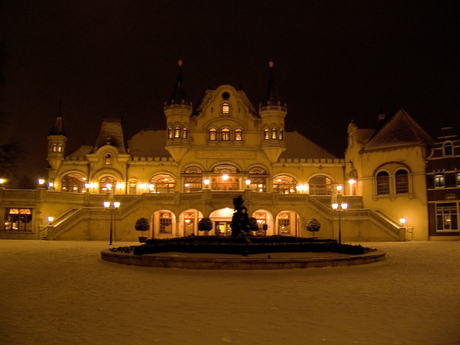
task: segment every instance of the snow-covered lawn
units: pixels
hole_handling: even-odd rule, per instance
[[[68,242],[0,240],[0,344],[201,344],[366,344],[460,345],[460,242],[361,243],[387,251],[387,261],[361,266],[267,271],[220,271],[168,269],[126,266],[103,261],[99,251],[110,247],[106,242]],[[116,247],[132,243],[115,243]]]

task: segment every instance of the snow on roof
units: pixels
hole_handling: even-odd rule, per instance
[[[292,132],[285,132],[285,146],[286,150],[281,154],[280,158],[337,158],[332,154],[327,151],[301,134],[296,131]]]
[[[166,130],[151,130],[147,129],[135,134],[132,138],[128,140],[129,153],[135,157],[171,157],[170,153],[165,149],[166,143]]]

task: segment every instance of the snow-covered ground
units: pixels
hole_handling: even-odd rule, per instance
[[[460,242],[362,243],[387,252],[387,261],[362,266],[266,271],[224,271],[165,269],[119,265],[101,260],[99,251],[110,246],[101,242],[68,242],[0,240],[0,344],[7,344],[222,344],[371,344],[460,345]]]

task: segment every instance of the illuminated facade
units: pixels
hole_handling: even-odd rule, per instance
[[[419,126],[408,142],[386,135],[393,130],[415,123],[404,111],[400,111],[378,130],[362,130],[352,123],[348,129],[348,147],[344,159],[336,157],[298,133],[285,131],[286,105],[281,102],[276,90],[272,65],[265,99],[256,110],[243,91],[228,85],[206,90],[194,109],[186,98],[180,68],[171,99],[165,103],[166,128],[162,130],[143,130],[125,142],[121,120],[116,118],[104,119],[94,146],[82,146],[73,152],[66,153],[66,137],[60,112],[48,137],[48,161],[50,165],[47,186],[36,190],[18,191],[0,189],[1,217],[5,220],[0,233],[1,238],[69,239],[107,240],[109,235],[108,229],[113,227],[115,241],[135,241],[139,234],[133,229],[137,219],[143,216],[151,220],[150,238],[199,235],[198,222],[202,217],[210,217],[214,225],[210,235],[225,236],[230,234],[230,224],[233,211],[233,198],[241,194],[251,216],[257,219],[260,229],[255,235],[270,235],[311,236],[304,226],[310,218],[317,218],[322,228],[314,235],[323,238],[338,238],[338,223],[340,218],[342,241],[374,241],[429,240],[425,163],[432,141]],[[104,201],[119,202],[119,207],[103,208]],[[332,203],[347,203],[348,209],[332,209]],[[409,221],[404,226],[398,222],[402,215]]]

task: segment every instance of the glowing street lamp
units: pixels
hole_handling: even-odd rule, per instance
[[[338,243],[341,244],[341,212],[345,211],[348,207],[348,204],[344,202],[338,203],[337,202],[332,204],[332,208],[336,211],[338,212],[339,218],[339,222]]]
[[[103,205],[106,209],[110,210],[110,216],[111,214],[110,221],[110,240],[109,244],[112,245],[113,231],[113,213],[114,209],[116,209],[120,207],[120,202],[115,201],[111,202],[109,201],[105,201],[103,204]]]
[[[245,183],[248,189],[250,188],[251,181],[249,178],[245,180]]]
[[[407,221],[407,219],[402,216],[401,216],[400,220],[399,220],[402,226],[406,226],[405,225]]]

